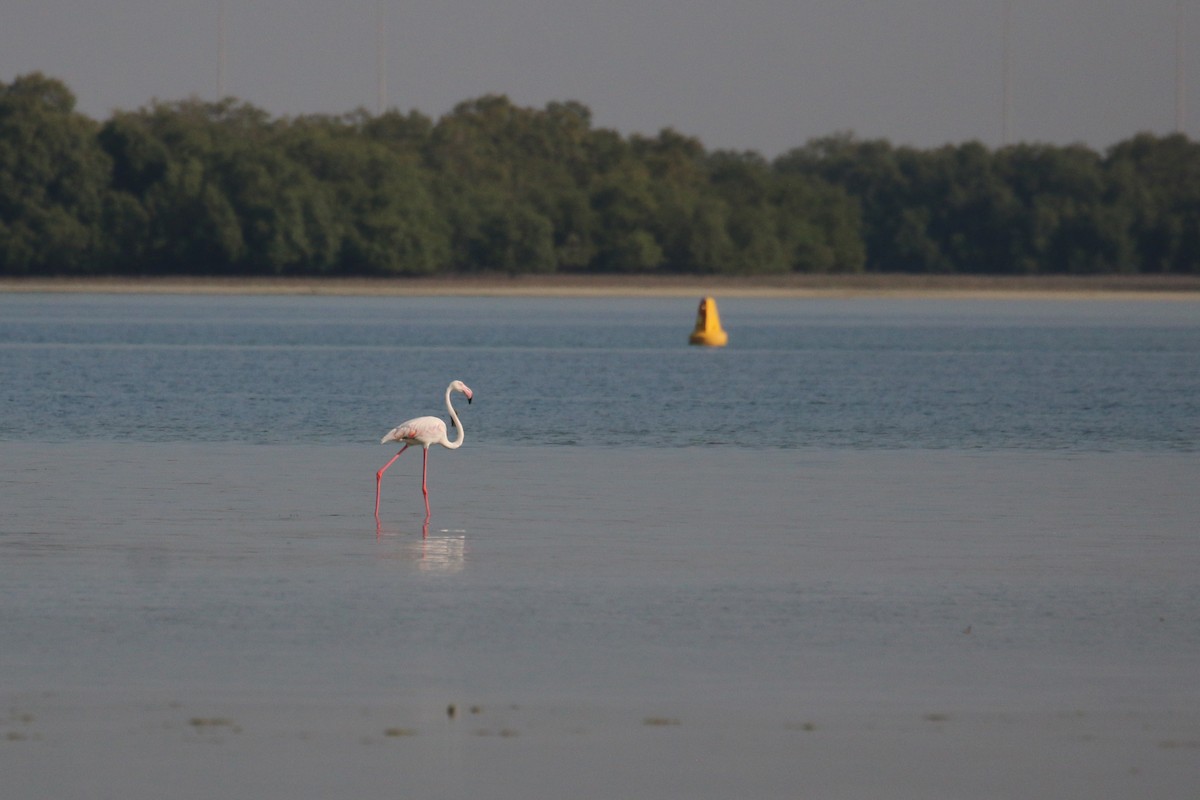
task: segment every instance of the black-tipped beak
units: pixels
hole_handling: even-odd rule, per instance
[[[472,400],[471,396],[466,399],[468,400],[468,404],[471,404]]]

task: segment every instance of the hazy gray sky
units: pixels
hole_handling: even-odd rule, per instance
[[[1001,144],[1004,0],[455,0],[385,0],[388,104],[437,118],[461,101],[500,92],[521,105],[540,107],[553,100],[578,100],[592,109],[595,126],[651,134],[666,126],[700,138],[706,147],[756,150],[769,158],[816,137],[842,131],[925,147],[972,139]],[[1167,134],[1175,129],[1177,0],[1011,0],[1011,137],[1016,140],[1105,147],[1143,130]],[[155,100],[217,96],[219,0],[9,0],[0,11],[0,81],[37,70],[62,79],[76,92],[82,112],[103,120],[115,109],[134,109]],[[225,88],[230,93],[278,115],[342,112],[377,104],[376,20],[379,0],[225,0]],[[1187,132],[1195,137],[1200,124],[1200,0],[1184,0]]]

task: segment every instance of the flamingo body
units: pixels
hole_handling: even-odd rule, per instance
[[[425,416],[406,421],[397,426],[387,433],[381,440],[381,445],[390,442],[400,442],[406,445],[420,445],[426,448],[434,444],[449,445],[446,425],[439,417]]]
[[[375,513],[379,520],[380,490],[383,474],[410,445],[420,445],[423,449],[422,487],[426,510],[426,518],[430,517],[427,483],[427,473],[428,453],[430,446],[437,444],[451,450],[459,448],[464,440],[465,432],[454,408],[451,403],[451,393],[456,391],[466,396],[468,403],[472,402],[473,394],[472,390],[459,380],[454,380],[446,389],[445,402],[451,418],[451,425],[458,429],[458,437],[452,441],[448,437],[446,424],[439,418],[431,416],[418,417],[402,423],[391,430],[381,440],[381,444],[392,442],[400,442],[404,445],[396,455],[376,473],[377,485]]]

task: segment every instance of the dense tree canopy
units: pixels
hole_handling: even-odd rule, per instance
[[[775,171],[820,178],[845,190],[860,203],[866,270],[943,273],[1029,274],[1040,273],[1200,273],[1200,145],[1180,135],[1158,137],[1142,134],[1101,154],[1079,145],[1063,147],[1021,144],[992,151],[975,142],[924,151],[844,136],[819,139],[787,153],[774,162]]]
[[[416,112],[276,118],[238,101],[157,103],[96,122],[77,112],[72,92],[58,80],[35,73],[0,84],[0,274],[422,275],[473,271],[763,274],[872,271],[1003,273],[1200,272],[1200,145],[1184,137],[1139,135],[1101,154],[1081,146],[1016,145],[992,151],[977,142],[921,150],[843,135],[814,140],[770,162],[754,152],[707,151],[698,140],[672,130],[627,137],[593,126],[589,109],[575,101],[524,109],[497,95],[464,102],[436,122]]]
[[[8,85],[0,83],[0,270],[9,274],[33,274],[50,270],[79,271],[90,269],[103,240],[102,223],[112,165],[96,139],[96,124],[74,111],[75,98],[63,83],[35,74],[18,78]]]

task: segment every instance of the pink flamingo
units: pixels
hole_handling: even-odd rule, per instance
[[[378,471],[376,477],[377,485],[375,512],[378,521],[379,513],[381,480],[384,473],[410,445],[419,444],[423,447],[423,463],[422,486],[426,510],[426,518],[430,517],[430,510],[426,478],[429,446],[439,444],[449,449],[458,449],[462,444],[466,434],[451,402],[451,392],[456,391],[465,395],[469,404],[474,396],[472,390],[459,380],[454,380],[446,389],[445,402],[451,418],[451,424],[458,429],[458,435],[455,441],[449,441],[446,424],[438,417],[426,416],[412,419],[402,423],[386,434],[381,440],[381,444],[392,442],[404,442],[404,447]]]

